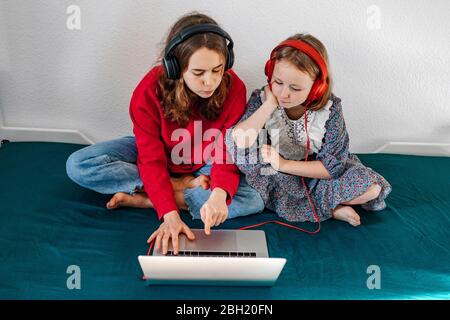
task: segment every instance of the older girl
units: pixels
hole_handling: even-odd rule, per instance
[[[67,162],[67,172],[70,178],[82,186],[103,193],[114,195],[107,205],[109,209],[125,206],[155,209],[162,224],[147,241],[156,240],[155,248],[166,253],[170,239],[176,255],[178,249],[178,235],[183,232],[190,239],[194,239],[194,234],[180,218],[179,209],[189,210],[193,218],[203,219],[206,234],[210,234],[210,228],[223,223],[226,219],[261,212],[265,206],[259,194],[245,182],[235,164],[227,163],[223,143],[225,130],[235,124],[245,111],[246,89],[243,83],[231,69],[234,57],[232,39],[214,20],[204,14],[192,13],[183,17],[174,24],[169,33],[162,56],[162,63],[149,71],[134,90],[130,105],[130,115],[134,126],[133,131],[135,136],[95,144],[80,150],[71,155]],[[216,132],[215,139],[206,133]],[[214,143],[216,153],[209,152]]]

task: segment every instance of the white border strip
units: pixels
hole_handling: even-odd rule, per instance
[[[58,129],[38,128],[12,127],[8,127],[4,125],[2,110],[0,109],[0,140],[22,141],[20,142],[28,141],[51,142],[59,142],[81,144],[93,144],[94,142],[81,132],[77,130]]]
[[[0,127],[0,138],[12,141],[30,141],[53,142],[59,142],[79,144],[93,144],[93,141],[77,130],[54,129],[34,128],[8,127]]]
[[[57,142],[81,144],[94,144],[94,142],[78,130],[57,129],[35,128],[13,127],[7,127],[3,125],[2,113],[0,109],[0,139],[5,139],[13,141],[34,141]],[[450,157],[450,143],[434,143],[412,142],[400,142],[390,141],[375,150],[373,153],[383,153],[398,154],[413,155],[436,156],[443,156]]]
[[[434,143],[412,142],[397,142],[391,141],[386,143],[382,146],[374,151],[374,153],[389,153],[398,154],[413,155],[436,156],[445,156],[450,157],[450,143]]]

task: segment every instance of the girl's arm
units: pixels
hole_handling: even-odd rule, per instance
[[[326,124],[326,132],[323,140],[323,144],[317,155],[316,160],[321,161],[324,166],[330,174],[333,179],[340,177],[345,171],[345,163],[347,162],[349,154],[349,136],[347,132],[340,99],[336,97],[333,97],[333,104],[330,110],[331,111],[329,119]]]
[[[160,221],[163,221],[164,215],[170,212],[178,211],[173,188],[167,166],[167,157],[164,151],[165,147],[163,142],[160,137],[160,131],[161,125],[154,100],[147,98],[147,95],[139,91],[135,91],[132,96],[129,110],[131,119],[133,123],[133,132],[135,136],[138,153],[137,164],[142,182],[143,182],[145,191],[154,206]]]
[[[342,107],[339,98],[334,97],[330,117],[326,125],[326,131],[323,145],[317,155],[317,160],[309,161],[301,161],[287,160],[280,156],[272,146],[264,145],[261,150],[261,154],[263,158],[264,162],[270,163],[275,170],[289,174],[310,178],[321,179],[335,179],[342,175],[345,169],[345,163],[349,154],[348,148],[349,144],[349,140],[342,111]]]
[[[283,158],[272,146],[268,145],[263,145],[261,149],[261,153],[264,163],[270,163],[274,170],[288,174],[310,178],[319,179],[331,179],[331,175],[322,163],[321,161],[316,160],[310,161],[306,161],[288,160]]]
[[[310,161],[293,161],[284,159],[273,150],[273,156],[270,156],[272,150],[264,150],[263,157],[269,158],[273,168],[285,173],[312,178],[327,179],[335,179],[342,175],[345,169],[345,164],[349,154],[349,139],[343,116],[342,107],[340,103],[340,99],[335,97],[333,100],[330,117],[326,125],[326,132],[324,138],[324,142],[320,151],[318,152],[316,160]],[[277,168],[276,161],[279,161],[278,170]]]
[[[320,179],[332,179],[330,174],[322,163],[322,162],[317,160],[311,161],[303,161],[287,160],[283,159],[280,163],[280,167],[279,171],[285,173],[309,178]]]
[[[275,97],[270,90],[267,85],[264,90],[266,95],[266,101],[248,118],[235,126],[232,132],[232,136],[235,143],[238,148],[248,148],[253,145],[257,138],[260,131],[273,112],[277,107],[277,101]]]

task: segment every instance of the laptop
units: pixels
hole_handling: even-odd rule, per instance
[[[167,285],[208,285],[255,286],[273,286],[280,274],[286,262],[286,259],[269,257],[265,233],[261,230],[211,230],[211,235],[206,235],[203,229],[191,229],[195,235],[195,240],[191,241],[182,233],[179,237],[179,252],[176,257],[173,253],[173,248],[170,241],[167,256],[153,249],[152,255],[145,256],[141,255],[138,259],[144,275],[144,279],[150,284]]]

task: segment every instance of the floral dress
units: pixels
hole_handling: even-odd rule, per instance
[[[349,152],[349,139],[344,120],[340,99],[333,94],[325,107],[317,111],[308,111],[308,131],[310,138],[310,150],[307,161],[320,160],[331,175],[331,179],[319,179],[305,178],[305,182],[308,187],[310,196],[318,216],[321,221],[331,218],[332,212],[339,204],[352,200],[365,193],[370,186],[375,183],[381,186],[381,192],[377,198],[361,206],[366,210],[381,210],[386,207],[385,200],[392,189],[390,184],[379,174],[370,168],[363,165],[357,156]],[[306,132],[304,126],[304,115],[298,120],[290,120],[282,107],[278,107],[272,114],[254,144],[248,148],[237,148],[231,134],[232,130],[228,130],[225,139],[227,149],[236,165],[245,176],[248,184],[259,192],[267,208],[274,211],[281,217],[289,221],[316,221],[307,197],[301,177],[272,170],[271,164],[263,163],[260,154],[260,148],[269,142],[279,153],[284,159],[301,161],[305,159],[306,151]],[[250,117],[263,103],[262,91],[257,89],[252,94],[247,104],[247,109],[240,122]]]

